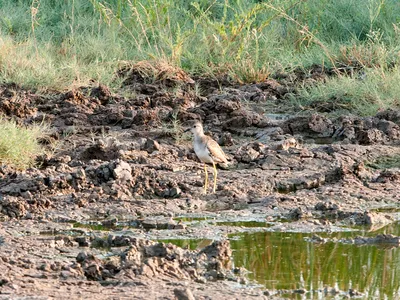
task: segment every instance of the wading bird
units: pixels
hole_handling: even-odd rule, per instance
[[[204,133],[202,124],[197,121],[190,128],[185,131],[190,131],[194,134],[193,144],[194,150],[196,154],[200,161],[204,163],[205,177],[204,192],[207,193],[208,177],[207,167],[207,163],[212,164],[214,169],[214,177],[213,194],[216,190],[217,178],[217,171],[216,164],[221,163],[228,163],[227,159],[223,151],[217,142],[210,137],[205,135]]]

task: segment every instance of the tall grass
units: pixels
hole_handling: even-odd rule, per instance
[[[315,63],[336,68],[336,64],[348,63],[350,52],[343,56],[343,47],[357,50],[358,60],[363,61],[370,53],[365,53],[364,49],[370,47],[371,38],[377,46],[385,50],[373,60],[380,60],[379,64],[366,65],[367,68],[385,68],[398,62],[400,45],[400,6],[397,0],[280,0],[268,1],[246,0],[239,1],[217,0],[212,1],[198,0],[191,1],[181,0],[74,0],[68,1],[46,0],[2,0],[0,4],[0,80],[4,82],[14,82],[27,86],[47,88],[65,88],[75,84],[84,84],[90,80],[97,80],[112,86],[114,73],[124,61],[162,60],[193,73],[208,75],[228,74],[235,79],[244,82],[260,81],[276,70],[289,70],[297,67],[306,68]]]
[[[373,69],[367,70],[361,77],[339,76],[331,79],[324,83],[319,83],[315,85],[302,88],[298,94],[291,97],[293,101],[303,107],[326,111],[325,107],[329,107],[328,111],[335,113],[355,113],[363,116],[374,115],[378,112],[386,109],[400,107],[400,70],[397,68],[386,72],[380,69]]]
[[[4,164],[20,169],[25,169],[34,165],[36,156],[43,153],[43,150],[37,139],[43,136],[44,129],[43,126],[37,125],[26,127],[19,126],[13,121],[9,121],[0,117],[0,164]]]

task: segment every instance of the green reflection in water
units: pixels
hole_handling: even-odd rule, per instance
[[[234,261],[236,266],[242,266],[252,272],[248,277],[263,285],[268,289],[291,289],[304,288],[310,292],[313,299],[313,291],[321,290],[325,287],[336,287],[343,291],[347,291],[352,288],[364,293],[368,296],[382,298],[386,296],[390,298],[400,297],[400,248],[389,249],[373,245],[365,245],[361,246],[330,242],[322,244],[308,242],[303,238],[312,236],[308,233],[260,232],[254,233],[239,233],[231,236],[231,246],[234,252]],[[366,232],[346,232],[320,235],[332,238],[346,238],[364,235],[376,235],[377,232],[372,233]],[[379,233],[388,233],[399,234],[400,226],[396,224],[379,230]]]
[[[125,228],[139,228],[141,224],[137,221],[124,222],[112,223],[106,223],[87,221],[89,222],[77,222],[73,223],[73,227],[76,228],[84,228],[96,231],[116,231],[121,230]]]
[[[201,249],[211,244],[213,240],[207,239],[162,239],[157,241],[165,243],[171,243],[182,248],[194,250],[199,249]]]
[[[227,226],[246,227],[250,228],[257,227],[267,227],[272,226],[265,222],[255,221],[219,221],[214,223],[216,224],[215,225],[223,226]]]
[[[75,228],[84,228],[97,231],[109,231],[117,228],[116,227],[112,225],[106,226],[102,224],[97,224],[83,223],[77,222],[73,224],[74,229]]]

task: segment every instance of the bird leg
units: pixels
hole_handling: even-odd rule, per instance
[[[204,163],[205,177],[204,191],[205,195],[207,193],[208,177],[207,167],[206,163]]]
[[[215,164],[213,161],[214,173],[214,178],[213,193],[217,192],[216,191],[217,177],[217,172],[218,174],[217,169]]]

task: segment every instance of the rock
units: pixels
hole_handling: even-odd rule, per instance
[[[126,162],[121,160],[117,160],[117,161],[111,163],[110,166],[111,171],[112,169],[113,176],[115,179],[123,182],[126,181],[130,181],[133,179],[132,174],[132,169],[130,165]]]
[[[210,100],[214,100],[215,97],[216,104],[214,109],[222,113],[230,113],[237,110],[241,107],[240,101],[234,94],[232,100],[230,100],[221,97],[230,97],[229,95],[225,94],[224,95],[220,95],[210,98]]]
[[[101,280],[103,279],[101,269],[100,271],[100,266],[96,264],[92,264],[87,267],[84,268],[84,274],[87,278],[89,280]]]
[[[161,257],[165,257],[169,251],[168,246],[163,243],[157,243],[149,246],[145,247],[144,252],[147,257],[154,257],[152,256]]]
[[[400,129],[399,125],[398,125],[393,122],[385,120],[380,120],[377,125],[377,129],[381,130],[383,132],[388,136],[390,140],[399,140],[400,138]]]
[[[91,97],[95,97],[99,99],[102,105],[106,105],[108,103],[111,96],[111,92],[109,88],[107,86],[100,84],[98,85],[100,86],[91,89],[90,95]]]
[[[151,139],[147,139],[143,146],[142,150],[144,150],[148,152],[149,153],[153,153],[155,151],[160,151],[161,149],[161,147],[157,141]]]
[[[69,279],[67,278],[71,277],[71,273],[68,271],[67,271],[63,270],[65,271],[61,271],[60,276],[64,279]]]
[[[266,146],[263,144],[258,142],[254,142],[247,145],[240,147],[237,151],[235,155],[236,160],[240,162],[249,163],[259,158],[262,153],[266,150]]]
[[[339,208],[339,206],[337,204],[328,202],[329,203],[323,202],[319,202],[314,206],[315,210],[322,211],[327,211],[338,210]]]
[[[11,218],[20,218],[27,215],[27,205],[25,200],[16,197],[6,196],[8,197],[3,197],[0,201],[0,212],[5,215],[9,216]]]
[[[277,150],[282,150],[286,151],[290,149],[291,148],[295,148],[299,145],[296,139],[292,137],[286,138],[283,140],[270,143],[270,149]]]
[[[139,109],[134,112],[136,113],[134,116],[132,120],[133,124],[137,125],[137,126],[149,124],[152,122],[158,122],[159,120],[159,118],[158,113],[156,109]]]
[[[272,295],[270,291],[269,290],[265,290],[263,293],[264,296],[271,296]]]
[[[317,173],[313,174],[309,174],[306,178],[306,176],[299,176],[298,178],[282,179],[278,180],[275,182],[275,186],[276,190],[282,193],[283,193],[300,190],[305,189],[311,189],[316,188],[325,184],[326,180],[325,174]]]
[[[218,144],[221,146],[231,146],[235,144],[235,142],[233,138],[232,137],[231,133],[227,132],[224,132],[218,141]]]
[[[120,254],[102,261],[91,255],[79,254],[79,260],[85,275],[90,280],[102,280],[118,272],[123,268],[126,272],[128,268],[138,275],[143,275],[149,277],[159,276],[163,274],[177,278],[186,279],[192,279],[196,280],[204,277],[218,279],[222,279],[227,278],[229,272],[231,272],[231,251],[228,241],[216,242],[200,251],[194,251],[180,248],[174,245],[154,242],[146,240],[142,240],[131,237],[117,236],[108,236],[107,243],[115,247],[117,239],[124,240],[126,245],[131,246]],[[229,273],[229,276],[234,276],[233,273]]]
[[[85,149],[80,155],[81,159],[86,160],[98,159],[105,161],[113,160],[121,157],[121,153],[120,150],[124,148],[117,140],[110,138],[103,140],[99,140]]]
[[[169,193],[169,197],[175,198],[180,196],[182,192],[180,188],[178,187],[174,187],[170,189]]]
[[[269,120],[265,117],[255,112],[249,111],[242,109],[241,109],[231,114],[232,117],[227,120],[223,123],[223,128],[227,130],[229,130],[232,128],[244,128],[252,126],[261,127],[259,128],[267,127],[269,124]]]
[[[230,248],[230,244],[228,240],[224,240],[226,241],[216,241],[199,252],[202,253],[206,254],[209,258],[210,259],[216,259],[226,265],[230,265],[230,259],[232,255],[232,251]]]
[[[251,148],[249,148],[240,154],[240,161],[247,163],[248,163],[255,160],[259,157],[260,153],[255,150]]]
[[[354,216],[355,224],[358,225],[367,225],[372,226],[376,225],[387,224],[392,222],[392,218],[388,216],[382,214],[371,212],[367,212],[367,211],[363,213],[359,213]]]
[[[174,294],[177,300],[195,300],[193,294],[189,288],[184,289],[180,289],[176,288],[175,290],[174,288]]]
[[[304,135],[305,134],[313,135],[318,137],[325,136],[332,136],[334,132],[334,128],[333,124],[331,120],[321,115],[315,114],[309,117],[305,116],[294,117],[285,121],[280,125],[284,132],[288,134],[295,134],[299,133]]]
[[[74,241],[78,243],[80,247],[89,247],[90,245],[89,239],[86,237],[76,237]]]
[[[76,260],[78,263],[82,263],[87,257],[87,256],[86,252],[79,252],[76,258]]]
[[[300,207],[296,207],[298,208],[291,209],[288,214],[287,217],[287,218],[291,220],[295,220],[295,221],[305,217],[308,214]]]
[[[387,140],[387,136],[381,131],[375,128],[372,128],[374,129],[363,130],[357,133],[356,138],[358,142],[362,145],[366,145],[379,144],[385,143]]]
[[[391,121],[395,123],[400,126],[400,110],[397,110],[389,109],[377,113],[376,117],[380,119]]]
[[[141,222],[141,226],[146,229],[166,229],[168,225],[165,223],[161,223],[161,224],[156,220],[150,219],[146,219],[148,220],[142,220]]]
[[[396,182],[400,182],[400,169],[398,168],[394,169],[390,169],[381,171],[379,175],[376,179],[375,181],[381,183]]]

